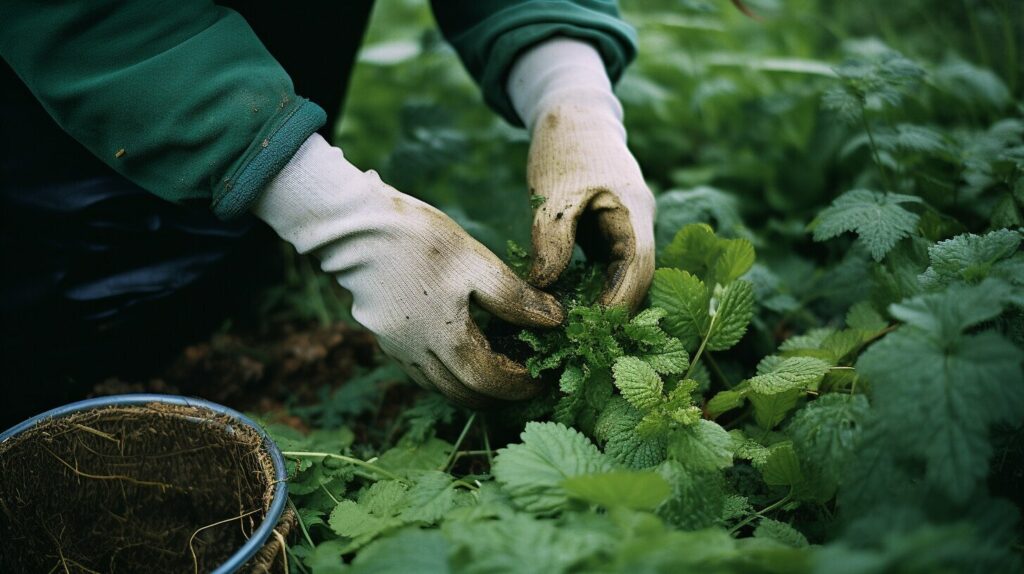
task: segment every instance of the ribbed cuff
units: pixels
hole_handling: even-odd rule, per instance
[[[511,69],[507,88],[509,97],[518,115],[531,133],[538,118],[545,110],[561,103],[570,103],[582,105],[608,115],[621,125],[622,115],[621,104],[615,96],[600,54],[590,43],[570,38],[556,37],[547,40],[531,48],[517,58]]]
[[[261,191],[288,162],[310,136],[326,122],[326,113],[317,105],[303,98],[296,98],[289,111],[285,111],[280,122],[271,123],[255,140],[236,171],[217,186],[219,193],[215,196],[212,206],[214,213],[222,219],[230,219],[246,213],[259,196]]]

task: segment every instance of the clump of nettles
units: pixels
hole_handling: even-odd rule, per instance
[[[535,401],[532,416],[546,404],[554,421],[576,428],[598,441],[608,455],[621,464],[635,469],[653,467],[671,458],[696,470],[716,470],[732,465],[731,437],[720,425],[704,418],[694,393],[707,386],[707,373],[699,364],[704,352],[725,350],[736,344],[745,332],[753,311],[752,284],[738,278],[750,269],[756,255],[748,240],[718,238],[707,224],[693,224],[682,228],[665,250],[650,291],[651,305],[631,318],[625,308],[600,306],[578,291],[567,300],[568,318],[564,329],[544,332],[523,331],[519,336],[534,352],[525,363],[532,376],[557,381],[549,393]]]

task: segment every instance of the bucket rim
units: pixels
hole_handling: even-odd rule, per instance
[[[75,413],[111,406],[122,406],[158,403],[201,408],[225,415],[254,430],[260,436],[273,464],[275,482],[271,504],[266,516],[250,538],[223,563],[213,570],[211,574],[230,574],[236,572],[264,546],[283,515],[288,498],[287,487],[287,474],[283,456],[279,448],[261,426],[245,415],[226,406],[199,398],[162,394],[121,394],[87,399],[60,406],[31,417],[0,433],[0,443],[19,435],[43,421],[63,417]]]

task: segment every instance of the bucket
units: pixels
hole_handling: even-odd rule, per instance
[[[283,572],[285,567],[284,541],[296,518],[287,507],[286,469],[279,449],[260,427],[239,412],[208,401],[167,395],[144,394],[103,397],[66,405],[34,417],[0,434],[0,572],[187,572],[224,574],[236,572]]]

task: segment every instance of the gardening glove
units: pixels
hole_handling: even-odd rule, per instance
[[[339,150],[314,133],[264,191],[252,211],[301,253],[314,253],[324,269],[353,294],[353,317],[376,334],[382,350],[397,360],[419,385],[438,390],[463,406],[482,407],[493,399],[516,400],[528,398],[540,390],[521,365],[494,351],[470,316],[470,301],[507,322],[530,327],[552,327],[561,323],[565,315],[555,299],[522,281],[494,255],[440,211],[383,183],[375,171],[362,172],[347,162]]]
[[[530,192],[544,200],[535,211],[532,233],[534,260],[530,276],[531,283],[540,287],[550,286],[567,267],[577,239],[589,258],[608,262],[606,286],[598,302],[607,305],[623,305],[635,310],[646,294],[653,275],[655,252],[653,230],[655,203],[635,159],[627,147],[621,105],[613,93],[600,55],[589,43],[565,38],[553,38],[528,50],[513,64],[507,88],[514,107],[531,134],[527,176]]]

